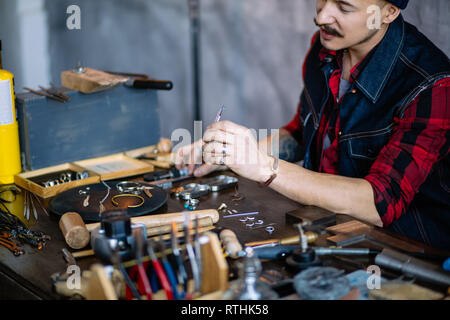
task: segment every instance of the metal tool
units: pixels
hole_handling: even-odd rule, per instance
[[[215,119],[215,122],[219,122],[220,121],[224,111],[226,108],[226,107],[222,105],[219,109]]]
[[[177,226],[175,222],[172,222],[171,225],[172,226],[171,231],[171,242],[172,252],[174,257],[177,264],[177,275],[178,283],[182,285],[184,285],[183,286],[186,292],[187,286],[188,276],[185,268],[183,262],[177,236],[178,231],[177,230]]]
[[[260,225],[256,227],[253,227],[250,229],[255,230],[264,228],[265,229],[269,227],[272,227],[276,225],[276,223],[269,223],[271,224],[261,225]],[[274,229],[273,230],[274,232]]]
[[[202,184],[210,186],[210,188],[212,192],[216,192],[229,188],[233,187],[238,183],[238,179],[237,178],[225,175],[221,175],[201,182]]]
[[[422,280],[442,285],[450,286],[450,272],[443,271],[439,266],[411,257],[411,256],[388,249],[384,249],[381,253],[376,256],[375,261],[376,264],[389,269],[399,271],[406,275],[416,277]]]
[[[195,222],[194,227],[195,232],[194,235],[194,243],[195,255],[197,260],[197,264],[199,269],[199,273],[201,274],[202,266],[202,262],[201,245],[199,241],[200,234],[199,233],[199,218],[200,217],[196,216],[194,222]]]
[[[184,200],[196,199],[206,195],[211,191],[211,189],[208,185],[192,183],[185,186],[184,185],[184,190],[178,195]]]
[[[4,232],[0,234],[0,245],[5,247],[11,251],[14,255],[15,256],[19,256],[25,253],[23,249],[17,244],[11,240],[11,234]]]
[[[129,79],[125,83],[126,86],[138,89],[147,89],[168,90],[173,90],[173,82],[166,80],[159,80],[153,79],[148,76],[144,74],[118,72],[104,71],[107,73],[120,76],[126,77]]]
[[[178,170],[177,168],[173,167],[168,171],[155,171],[144,175],[144,180],[154,182],[152,181],[157,181],[169,179],[174,179],[179,178],[190,177],[192,177],[188,175],[188,170],[189,169],[185,168]],[[142,156],[137,158],[138,160],[141,159],[141,160],[150,159],[150,158]]]
[[[65,248],[62,249],[63,256],[65,260],[69,266],[72,265],[77,265],[77,263],[74,257],[70,251]]]
[[[51,99],[55,100],[62,103],[66,102],[67,101],[63,99],[58,96],[53,95],[46,92],[42,92],[35,90],[32,89],[28,87],[24,87],[24,89],[33,93],[37,95],[44,96]]]
[[[336,300],[343,297],[349,293],[350,289],[350,284],[348,279],[344,275],[344,271],[329,267],[315,267],[303,271],[294,278],[294,286],[297,292],[303,299],[314,300]]]
[[[153,247],[154,249],[154,243],[152,239],[147,240],[147,247],[148,253],[152,263],[152,265],[160,281],[160,283],[164,290],[166,294],[167,300],[173,300],[174,298],[172,288],[169,281],[167,276],[161,264],[156,256]]]
[[[138,290],[127,272],[122,262],[121,256],[119,250],[119,246],[115,245],[115,243],[113,242],[107,242],[106,244],[111,253],[111,255],[110,259],[112,263],[112,264],[116,265],[119,270],[124,278],[126,284],[131,291],[134,297],[139,300],[143,300]]]
[[[245,216],[257,215],[260,213],[258,212],[251,212],[249,213],[245,213],[235,214],[223,216],[223,218],[231,218]]]
[[[48,94],[59,98],[65,101],[70,101],[70,97],[64,93],[64,92],[53,87],[49,88],[45,88],[41,86],[39,86],[41,90],[42,90]]]
[[[161,234],[159,237],[159,242],[158,242],[160,250],[161,256],[161,261],[170,284],[171,285],[174,297],[175,300],[179,300],[183,298],[184,297],[184,293],[180,293],[178,289],[175,273],[166,255],[166,248]]]
[[[194,292],[198,292],[200,288],[200,272],[198,264],[196,259],[191,237],[190,230],[190,222],[189,213],[185,211],[184,218],[184,223],[185,241],[186,249],[188,256],[189,260],[194,281]]]
[[[136,235],[135,240],[136,238],[136,254],[137,266],[139,277],[139,287],[141,288],[140,293],[145,295],[149,301],[150,299],[151,301],[153,292],[152,292],[150,284],[145,267],[144,266],[142,257],[143,257],[145,250],[145,242],[146,234],[144,225],[139,226],[141,227],[135,230]]]

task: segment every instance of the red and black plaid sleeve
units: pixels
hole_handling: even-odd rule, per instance
[[[405,212],[421,186],[426,180],[434,164],[438,162],[449,154],[450,142],[450,110],[449,106],[450,92],[450,78],[446,78],[436,83],[432,88],[423,91],[407,108],[402,119],[395,118],[395,129],[390,140],[380,153],[365,179],[370,182],[373,188],[376,207],[385,227],[389,226]]]

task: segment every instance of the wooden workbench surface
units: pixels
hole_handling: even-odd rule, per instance
[[[52,282],[50,276],[54,273],[66,271],[66,263],[62,255],[61,249],[68,248],[58,226],[59,216],[52,215],[48,217],[41,213],[37,222],[32,221],[30,229],[42,231],[53,238],[41,252],[25,245],[26,254],[16,257],[4,247],[0,247],[0,298],[25,299],[57,299],[61,298],[52,291]],[[217,225],[221,227],[233,230],[242,244],[253,241],[265,240],[273,238],[281,238],[296,235],[297,231],[292,226],[285,223],[285,213],[300,207],[300,205],[268,188],[259,188],[255,182],[239,177],[239,192],[246,197],[242,200],[237,202],[230,201],[235,192],[234,188],[211,194],[201,198],[197,209],[217,209],[222,203],[226,203],[229,209],[233,209],[241,213],[259,211],[257,218],[263,220],[265,224],[274,223],[275,231],[270,235],[265,229],[251,230],[236,218],[223,219],[222,215]],[[160,213],[179,212],[184,210],[184,201],[169,196],[168,203],[153,213]],[[87,269],[96,259],[92,257],[81,259],[77,262],[83,270]],[[320,235],[317,245],[327,245],[326,238],[329,234]],[[349,217],[337,215],[337,224],[351,220]],[[174,185],[182,185],[196,180],[187,180]],[[428,253],[434,250],[424,246]],[[226,175],[234,175],[227,171]]]

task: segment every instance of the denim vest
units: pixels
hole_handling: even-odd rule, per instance
[[[399,16],[390,26],[385,36],[372,54],[367,64],[342,99],[339,108],[340,115],[339,152],[338,172],[341,176],[364,178],[375,161],[379,153],[389,140],[394,128],[394,117],[402,117],[407,106],[423,91],[433,86],[437,81],[450,76],[450,65],[448,57],[413,26],[406,22]],[[450,249],[450,159],[447,157],[434,166],[429,175],[405,213],[387,228],[408,237],[436,247]],[[301,105],[300,120],[304,126],[303,135],[304,151],[304,168],[317,171],[311,160],[311,155],[315,149],[314,142],[324,107],[331,95],[328,83],[330,76],[337,67],[336,63],[330,55],[321,62],[318,56],[322,46],[318,36],[305,62],[305,86],[301,96]]]

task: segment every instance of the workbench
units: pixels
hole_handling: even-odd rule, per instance
[[[38,221],[31,221],[30,229],[42,231],[52,238],[43,250],[38,250],[26,245],[24,255],[16,257],[4,247],[0,247],[0,299],[59,299],[63,298],[52,291],[51,274],[65,271],[66,265],[61,250],[68,247],[58,226],[59,216],[53,215],[48,216],[40,212]],[[293,236],[298,234],[298,230],[285,222],[285,213],[300,208],[300,204],[287,198],[268,188],[260,188],[256,183],[238,176],[239,193],[245,196],[243,200],[234,202],[230,200],[236,189],[233,188],[210,194],[201,198],[197,209],[217,209],[222,203],[226,203],[229,209],[233,209],[241,213],[259,211],[258,219],[264,220],[264,224],[275,223],[273,233],[269,234],[265,229],[251,230],[236,218],[225,219],[221,216],[217,224],[218,227],[222,227],[234,231],[241,243]],[[327,264],[351,272],[374,263],[368,259],[347,259],[330,259]],[[155,214],[178,212],[185,210],[183,201],[169,195],[167,203],[153,213]],[[425,253],[445,254],[443,252],[383,230],[381,231],[415,245],[423,247]],[[95,257],[87,257],[77,261],[82,270],[88,269],[91,264],[98,261]],[[326,239],[330,234],[324,232],[316,242],[316,246],[330,246]],[[337,224],[353,220],[349,216],[337,215]],[[192,179],[176,183],[173,186],[184,185],[197,179]],[[134,177],[133,181],[143,181],[142,177]],[[227,175],[236,176],[231,172],[226,172]],[[230,268],[231,273],[236,269]],[[382,275],[387,276],[389,271]],[[392,277],[398,276],[393,273]]]

